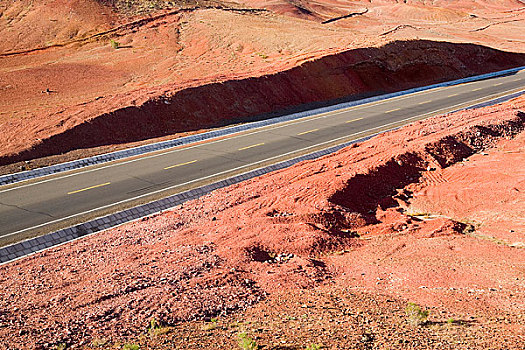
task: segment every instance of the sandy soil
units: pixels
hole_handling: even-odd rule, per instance
[[[212,2],[121,1],[27,0],[5,0],[0,3],[0,34],[4,39],[0,47],[0,165],[18,163],[15,167],[3,168],[3,173],[104,152],[123,146],[154,139],[177,137],[185,133],[226,124],[236,120],[305,103],[393,90],[525,64],[523,39],[525,13],[523,3],[517,0],[495,1],[411,1],[399,3],[390,0],[341,2],[333,1],[245,1],[240,4]],[[43,157],[51,158],[26,164],[18,162]],[[437,69],[433,58],[437,58],[444,71]],[[489,48],[523,54],[510,55]],[[403,52],[407,40],[416,40]],[[475,43],[469,49],[461,43]],[[261,84],[266,94],[261,95]],[[232,96],[243,97],[232,101]]]
[[[141,343],[144,348],[208,348],[235,347],[238,332],[246,331],[262,345],[272,349],[304,349],[308,343],[322,344],[327,348],[425,348],[520,349],[525,331],[525,257],[523,250],[525,228],[520,211],[524,207],[522,163],[525,121],[525,97],[501,105],[431,118],[379,136],[316,161],[311,161],[218,191],[164,213],[64,245],[0,267],[0,345],[6,348],[53,348],[59,346],[121,348],[123,342]],[[411,301],[430,311],[429,319],[419,325],[412,325],[404,310]],[[487,212],[486,198],[498,198],[500,203]],[[473,173],[470,186],[484,191],[484,197],[464,186]],[[150,332],[151,318],[162,327]],[[494,225],[514,231],[493,230]],[[445,198],[438,193],[446,185]]]
[[[525,338],[525,241],[523,164],[525,115],[525,97],[501,105],[438,117],[418,122],[331,155],[221,190],[164,213],[64,245],[0,267],[0,349],[121,348],[127,342],[154,349],[235,348],[243,331],[265,349],[303,349],[312,343],[335,349],[346,348],[521,349]],[[176,137],[297,105],[396,90],[525,64],[524,4],[518,0],[424,1],[262,1],[216,2],[29,0],[2,0],[0,8],[0,70],[0,162],[3,172],[52,163],[149,141]],[[431,312],[427,320],[416,326],[405,310],[410,301]]]

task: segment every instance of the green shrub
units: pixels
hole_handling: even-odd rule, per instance
[[[91,345],[94,347],[100,347],[104,346],[109,342],[105,339],[103,338],[95,338],[91,341]]]
[[[135,344],[125,344],[122,348],[122,350],[140,350],[140,349],[139,345]]]
[[[413,303],[409,303],[405,310],[406,314],[408,318],[408,322],[413,325],[417,326],[422,325],[426,322],[429,315],[429,311],[427,310],[422,310],[417,304]]]
[[[110,44],[113,49],[118,49],[120,47],[120,43],[112,39],[110,39]]]
[[[148,328],[149,333],[150,332],[155,331],[155,330],[160,328],[160,326],[154,317],[150,319],[150,324]]]
[[[320,350],[321,348],[321,346],[316,344],[310,344],[312,345],[308,345],[306,348],[306,350]]]
[[[257,344],[252,338],[248,337],[246,333],[244,332],[243,332],[238,335],[239,339],[239,345],[241,349],[246,350],[257,350],[260,348]]]

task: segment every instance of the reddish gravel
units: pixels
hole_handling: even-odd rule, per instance
[[[525,241],[523,221],[516,220],[518,209],[508,212],[506,205],[523,209],[523,130],[525,126],[525,96],[502,105],[436,117],[384,134],[316,161],[304,162],[290,168],[217,191],[162,214],[91,236],[0,267],[0,348],[50,348],[61,343],[74,347],[104,338],[110,345],[128,338],[160,349],[163,343],[184,344],[183,348],[197,348],[208,341],[215,345],[236,340],[230,331],[217,336],[219,343],[213,343],[213,332],[208,336],[197,335],[194,326],[215,316],[233,322],[231,317],[256,317],[264,327],[276,327],[285,337],[322,342],[332,348],[341,348],[345,338],[321,336],[321,329],[334,325],[334,318],[364,324],[355,306],[336,306],[354,311],[328,318],[320,305],[332,293],[354,300],[360,309],[368,304],[384,305],[364,312],[374,321],[362,330],[349,335],[352,339],[371,327],[393,341],[411,341],[414,347],[439,348],[440,340],[449,348],[458,341],[473,348],[520,348],[525,328],[525,255],[516,243]],[[456,331],[456,328],[431,328],[426,330],[406,326],[403,306],[409,300],[433,309],[431,320],[445,325],[447,317],[476,322],[482,326]],[[302,300],[294,295],[305,289],[304,299],[313,303],[308,316],[325,321],[309,325],[318,331],[293,333],[269,321]],[[174,325],[186,337],[142,338],[151,318],[164,325]],[[508,241],[482,239],[492,234],[494,225],[512,226],[516,234],[505,236]],[[445,198],[456,198],[438,212],[432,206],[441,208],[435,186],[448,186]],[[463,187],[468,176],[476,188],[485,190],[486,196],[471,195]],[[380,339],[365,341],[364,347],[392,348]],[[480,216],[485,207],[499,211],[496,222],[492,215]],[[491,187],[495,174],[504,174],[505,182]],[[501,205],[486,205],[485,198],[502,198]],[[416,213],[414,207],[428,205],[428,213]],[[413,337],[428,335],[430,340],[415,342]],[[496,331],[505,342],[494,342]],[[465,200],[468,207],[455,204]]]
[[[523,192],[525,192],[525,167],[505,166],[514,164],[519,165],[524,165],[523,155],[525,151],[525,134],[521,133],[515,139],[483,153],[474,155],[454,167],[449,167],[440,171],[428,172],[421,184],[415,185],[413,189],[414,197],[411,201],[409,211],[443,216],[467,222],[476,227],[476,233],[501,244],[525,247],[524,227],[525,223],[525,207],[523,203]]]

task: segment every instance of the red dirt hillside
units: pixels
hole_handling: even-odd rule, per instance
[[[47,157],[22,166],[28,168],[125,147],[140,142],[177,137],[185,133],[223,125],[256,115],[307,103],[396,90],[525,64],[523,39],[525,13],[523,3],[517,0],[497,1],[406,1],[357,1],[345,2],[323,1],[275,1],[267,2],[247,1],[237,4],[224,2],[128,1],[5,0],[0,3],[0,34],[4,39],[0,46],[0,165],[7,165],[26,160]],[[3,168],[2,173],[19,170],[19,164]]]
[[[144,348],[235,348],[238,332],[244,331],[268,349],[302,349],[313,343],[338,350],[351,344],[360,349],[423,348],[522,349],[525,326],[525,266],[523,209],[525,204],[522,162],[525,143],[525,97],[496,106],[431,118],[382,135],[315,161],[310,161],[221,190],[158,215],[57,247],[0,267],[0,345],[5,348],[53,348],[59,346],[121,348],[124,341],[138,343]],[[429,319],[421,325],[410,325],[404,310],[409,300],[430,311]],[[486,198],[499,199],[487,213]],[[162,328],[148,332],[152,317]],[[442,188],[447,197],[436,194]],[[472,190],[464,186],[470,180]]]

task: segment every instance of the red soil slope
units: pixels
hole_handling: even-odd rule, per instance
[[[221,190],[162,214],[88,237],[0,267],[0,286],[4,294],[0,304],[0,343],[5,347],[47,348],[59,343],[80,344],[96,337],[116,340],[135,337],[144,332],[151,317],[164,324],[171,325],[243,311],[265,298],[271,300],[285,290],[291,292],[314,288],[321,293],[328,286],[368,293],[368,300],[387,303],[383,296],[416,302],[433,309],[433,320],[439,321],[448,314],[469,318],[489,328],[493,321],[503,316],[506,321],[496,326],[500,339],[510,339],[505,348],[520,348],[518,336],[524,332],[525,290],[525,256],[522,249],[525,225],[516,218],[520,211],[505,212],[511,202],[517,208],[524,208],[522,162],[511,161],[523,156],[525,119],[525,97],[501,105],[432,118],[379,136],[316,161],[311,161]],[[493,334],[482,329],[476,334],[474,343],[497,347]],[[475,167],[475,188],[484,188],[485,197],[461,187]],[[436,200],[436,185],[447,187],[448,203],[443,207]],[[484,212],[486,198],[500,198],[502,202],[493,208],[498,214]],[[511,228],[516,232],[492,232],[494,223]],[[415,213],[414,208],[426,204],[428,213]],[[386,334],[390,328],[381,323],[375,327]],[[491,186],[495,176],[500,180],[498,186]],[[267,312],[256,308],[263,319]],[[497,239],[482,239],[493,234]],[[464,200],[469,206],[457,205]]]
[[[11,157],[0,157],[0,164],[42,157],[76,149],[94,147],[154,138],[227,123],[232,120],[239,120],[239,116],[248,116],[261,113],[267,113],[294,105],[359,95],[372,91],[391,92],[472,75],[518,66],[525,65],[525,55],[508,53],[469,44],[456,44],[428,41],[409,41],[391,43],[379,48],[356,49],[325,57],[282,72],[257,78],[244,79],[204,85],[199,87],[185,89],[171,96],[144,102],[141,106],[128,107],[102,115],[76,126],[63,126],[63,132],[40,142],[31,149]],[[43,127],[41,120],[32,122],[19,120],[15,123],[8,123],[13,132],[21,128],[35,129]],[[20,150],[27,145],[27,140],[16,138],[12,140],[8,139],[4,141],[14,147],[17,139]],[[87,113],[88,109],[75,109],[77,118]],[[174,116],[187,116],[184,118],[174,118]],[[103,106],[105,102],[96,104]]]
[[[161,137],[176,137],[178,133],[198,130],[293,105],[366,93],[376,93],[525,64],[524,56],[493,51],[487,47],[523,54],[525,12],[520,1],[447,1],[395,3],[391,1],[313,2],[245,2],[247,7],[226,3],[192,3],[129,1],[142,4],[139,13],[143,13],[145,5],[170,9],[154,11],[146,15],[132,15],[116,12],[115,8],[92,1],[5,1],[0,4],[0,36],[7,39],[0,44],[0,154],[2,164],[80,149],[146,140]],[[321,22],[353,13],[363,13],[327,23]],[[117,9],[122,9],[124,1],[104,1],[105,4],[117,3]],[[111,47],[110,38],[119,43],[118,50]],[[251,6],[269,8],[264,12]],[[463,46],[473,42],[477,46]]]

